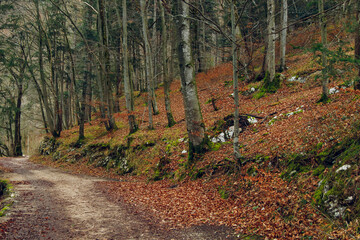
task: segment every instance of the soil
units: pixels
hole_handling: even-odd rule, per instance
[[[129,207],[126,203],[113,201],[96,187],[97,183],[110,180],[105,179],[67,173],[60,170],[42,166],[29,162],[27,158],[0,158],[0,166],[11,170],[2,174],[1,178],[7,178],[13,186],[14,196],[14,203],[5,216],[0,218],[0,239],[7,239],[236,239],[232,229],[222,226],[211,226],[207,225],[197,226],[186,229],[167,229],[159,224],[149,213],[140,212],[133,207]]]

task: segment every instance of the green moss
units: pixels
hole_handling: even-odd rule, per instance
[[[250,176],[256,176],[258,173],[258,169],[256,167],[252,166],[251,167],[247,169],[247,174]]]
[[[7,180],[0,180],[0,197],[4,196],[4,195],[8,194],[11,186]]]
[[[213,151],[218,151],[222,145],[221,143],[214,143],[210,142],[212,152]]]
[[[225,186],[220,186],[218,190],[219,193],[221,198],[226,199],[229,197],[229,193],[227,187]]]
[[[198,158],[200,157],[211,148],[211,142],[207,135],[205,135],[200,145],[194,146],[192,142],[190,140],[189,143],[189,148],[188,161],[190,165]]]
[[[6,198],[12,191],[12,185],[6,180],[0,180],[0,198],[2,202],[1,203],[0,216],[1,217],[5,215],[5,214],[9,209],[13,203],[13,200],[10,198]]]
[[[194,167],[190,173],[191,180],[194,180],[199,179],[203,177],[205,173],[205,169],[202,168],[198,169]]]
[[[255,99],[259,99],[266,96],[266,93],[262,91],[259,91],[257,92],[253,95],[254,100]]]
[[[319,176],[324,172],[325,168],[325,166],[324,165],[320,165],[313,171],[313,175],[315,176]]]
[[[311,167],[309,164],[309,156],[302,154],[293,154],[289,156],[288,155],[287,166],[286,170],[281,174],[281,176],[282,178],[286,180],[290,180],[299,173],[310,171]]]
[[[328,103],[332,100],[328,97],[328,94],[322,94],[321,97],[317,102],[318,103]]]

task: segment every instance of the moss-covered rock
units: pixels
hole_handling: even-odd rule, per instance
[[[40,144],[39,149],[39,153],[42,155],[50,155],[56,151],[60,144],[57,142],[55,138],[45,137],[41,143]]]
[[[313,174],[320,176],[321,180],[317,189],[313,197],[315,205],[323,211],[327,213],[334,218],[343,219],[349,222],[360,217],[360,212],[360,187],[359,164],[360,156],[360,142],[359,129],[355,128],[354,135],[341,142],[330,149],[325,151],[318,155],[318,160],[323,167],[318,167]],[[324,167],[329,165],[329,168]]]

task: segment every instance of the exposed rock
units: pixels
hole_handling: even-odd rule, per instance
[[[351,165],[347,165],[349,164],[345,165],[344,165],[336,170],[336,174],[337,173],[341,171],[345,171],[349,169],[350,167],[351,169]]]
[[[254,117],[248,117],[248,121],[250,124],[254,124],[258,122],[258,120]]]
[[[329,89],[329,94],[335,94],[339,92],[340,91],[336,88],[334,87]]]
[[[294,76],[293,76],[286,81],[290,82],[294,82],[305,83],[306,82],[306,78]]]

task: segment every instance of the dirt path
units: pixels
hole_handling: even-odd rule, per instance
[[[12,170],[11,174],[7,172],[4,177],[13,183],[15,194],[15,202],[6,216],[0,219],[0,239],[7,239],[235,239],[231,236],[231,230],[223,227],[202,226],[184,230],[165,231],[157,228],[155,224],[146,221],[119,203],[114,203],[110,201],[94,186],[96,182],[103,181],[103,179],[69,174],[58,170],[30,163],[27,158],[4,158],[0,160],[1,165]]]

